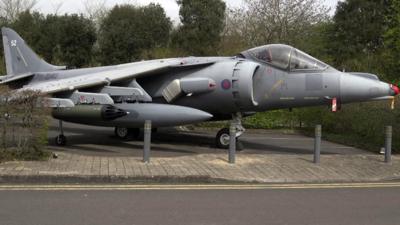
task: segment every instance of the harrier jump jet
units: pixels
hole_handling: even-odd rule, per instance
[[[242,117],[251,115],[257,112],[278,109],[322,105],[332,105],[333,111],[343,103],[390,99],[399,94],[399,87],[380,81],[376,75],[364,73],[347,73],[341,72],[293,47],[279,44],[267,45],[247,50],[233,57],[192,57],[151,60],[111,66],[69,70],[62,66],[54,66],[40,59],[16,32],[8,28],[3,28],[2,32],[6,63],[7,75],[0,77],[0,84],[7,85],[18,92],[26,90],[39,91],[49,96],[48,101],[49,107],[53,107],[52,116],[60,121],[60,134],[56,139],[56,144],[65,145],[67,140],[62,131],[62,121],[99,126],[115,127],[115,134],[121,138],[139,134],[140,129],[146,120],[151,120],[154,127],[175,126],[213,120],[234,120],[237,125],[237,139],[244,131],[241,122]],[[226,149],[229,145],[229,131],[225,127],[216,135],[216,146]]]

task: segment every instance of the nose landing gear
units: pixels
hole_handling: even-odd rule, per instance
[[[223,128],[217,133],[216,140],[216,146],[219,148],[223,149],[227,149],[229,148],[230,136],[229,129],[227,128]]]
[[[239,139],[239,137],[245,132],[245,128],[242,125],[242,117],[241,113],[238,113],[233,115],[233,120],[230,122],[235,124],[236,128],[236,150],[240,151],[244,149],[243,144]],[[216,144],[217,148],[223,149],[227,149],[229,148],[230,136],[229,128],[223,128],[217,133],[216,138]]]

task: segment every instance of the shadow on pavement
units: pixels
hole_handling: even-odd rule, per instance
[[[48,140],[51,149],[59,151],[69,151],[86,154],[98,154],[102,155],[106,154],[113,155],[141,155],[143,147],[142,136],[137,140],[121,140],[113,135],[113,128],[91,127],[66,123],[64,126],[64,131],[67,137],[67,146],[61,147],[55,145],[54,138],[58,133],[58,128],[55,126],[51,126]],[[152,134],[152,156],[183,156],[189,154],[223,153],[227,150],[215,149],[215,131],[179,131],[173,128],[163,128]],[[246,149],[238,154],[313,154],[313,146],[312,139],[308,137],[279,134],[274,133],[268,134],[257,134],[247,133],[240,139]],[[352,152],[345,147],[327,142],[325,150],[321,154],[347,154]]]

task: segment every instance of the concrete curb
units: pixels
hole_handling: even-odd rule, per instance
[[[193,183],[203,183],[207,184],[224,183],[257,183],[255,182],[245,182],[231,181],[223,179],[217,179],[206,176],[192,176],[184,177],[166,176],[144,177],[137,177],[115,176],[75,176],[62,175],[58,176],[44,175],[27,176],[11,175],[4,175],[0,177],[0,184],[92,184],[96,183],[105,184],[154,184],[169,183],[173,184],[178,183],[186,184]]]
[[[383,179],[355,179],[351,180],[343,179],[321,180],[300,180],[287,182],[274,180],[266,182],[233,180],[218,178],[214,178],[207,176],[188,176],[184,177],[172,176],[137,177],[115,176],[90,176],[68,175],[30,175],[26,176],[22,175],[4,175],[0,177],[0,184],[312,184],[347,183],[357,183],[380,182],[400,182],[400,177],[396,177]]]

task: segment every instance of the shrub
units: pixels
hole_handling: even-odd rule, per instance
[[[47,143],[47,128],[49,111],[44,105],[43,99],[40,93],[31,91],[18,92],[14,92],[5,87],[0,87],[0,124],[1,128],[0,137],[0,160],[11,160],[15,159],[30,160],[44,159],[50,154],[44,150]]]

